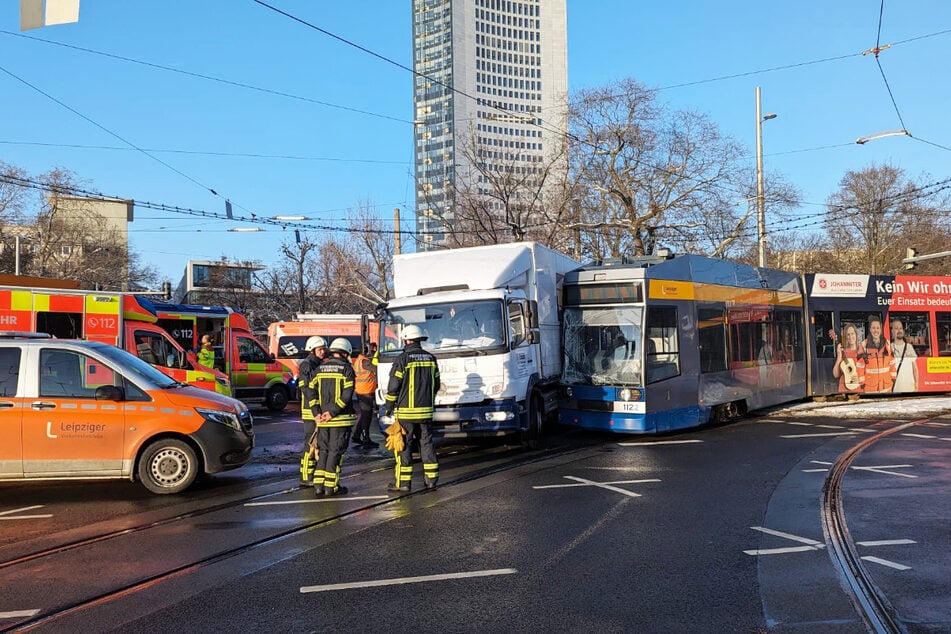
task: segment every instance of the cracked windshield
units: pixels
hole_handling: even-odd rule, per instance
[[[639,348],[641,337],[642,306],[592,309],[566,309],[564,314],[565,344],[565,362],[562,379],[567,383],[598,385],[617,385],[642,386],[641,355]]]

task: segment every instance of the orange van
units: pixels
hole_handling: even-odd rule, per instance
[[[189,488],[199,474],[210,474],[240,467],[250,459],[254,438],[251,416],[245,405],[233,398],[178,382],[134,355],[103,342],[55,339],[42,334],[0,333],[0,481],[78,478],[96,479],[115,478],[138,480],[154,494],[174,494]]]
[[[354,350],[362,350],[369,341],[368,334],[367,316],[360,314],[297,314],[297,321],[281,321],[271,323],[268,327],[268,351],[297,379],[299,361],[308,355],[304,349],[307,339],[311,336],[319,335],[325,339],[328,344],[335,338],[346,338]]]

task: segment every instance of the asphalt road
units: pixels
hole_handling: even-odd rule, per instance
[[[852,445],[897,421],[776,414],[656,439],[564,431],[549,437],[540,452],[523,452],[499,444],[478,448],[449,445],[440,446],[441,487],[394,499],[385,494],[393,463],[382,451],[353,453],[345,466],[346,497],[318,500],[295,484],[300,427],[290,414],[256,419],[258,443],[251,465],[214,477],[182,496],[155,497],[132,483],[0,484],[0,514],[30,502],[44,519],[0,522],[0,629],[53,614],[31,631],[130,632],[221,630],[319,632],[338,630],[440,632],[504,631],[553,632],[866,632],[840,571],[831,561],[820,513],[822,490],[832,464]],[[873,444],[858,455],[844,478],[843,495],[849,535],[874,586],[882,592],[907,632],[951,631],[951,559],[948,493],[951,482],[951,419],[938,418]],[[52,557],[5,564],[48,547],[121,531],[123,526],[134,531]],[[37,609],[35,617],[2,617]]]

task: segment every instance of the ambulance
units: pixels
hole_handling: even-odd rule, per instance
[[[240,467],[250,459],[254,441],[251,415],[243,404],[232,398],[177,382],[140,358],[104,342],[55,339],[44,333],[0,332],[0,481],[74,479],[126,479],[139,482],[155,494],[177,494],[188,488],[200,474],[211,474]]]
[[[207,334],[211,336],[216,357],[215,368],[225,373],[230,380],[234,397],[249,405],[264,406],[273,411],[280,411],[285,408],[293,393],[292,376],[260,343],[252,334],[248,321],[242,314],[229,307],[165,303],[154,303],[158,318],[157,325],[165,330],[180,344],[187,349],[198,351],[202,335]]]
[[[32,287],[0,286],[0,331],[49,333],[52,337],[104,342],[121,348],[155,366],[175,380],[229,396],[233,394],[230,382],[224,373],[198,365],[196,354],[188,352],[156,324],[158,317],[150,301],[145,298],[121,293]]]
[[[311,336],[322,336],[328,344],[335,338],[343,338],[349,341],[353,350],[363,350],[368,340],[368,325],[367,316],[362,314],[326,314],[298,313],[295,321],[282,321],[271,323],[268,327],[268,351],[297,379],[299,362],[308,354],[304,349],[307,339]]]

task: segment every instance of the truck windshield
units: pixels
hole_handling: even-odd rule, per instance
[[[564,358],[563,381],[568,384],[637,386],[643,386],[642,369],[641,331],[643,314],[643,307],[617,307],[605,308],[566,308],[564,315]]]
[[[427,338],[422,344],[425,349],[439,356],[446,354],[484,354],[490,351],[499,351],[505,349],[509,338],[507,320],[503,319],[504,314],[502,302],[495,300],[481,300],[477,301],[452,302],[391,309],[389,320],[381,323],[381,338],[382,344],[380,352],[382,356],[395,356],[403,347],[401,334],[403,327],[413,324],[420,327]]]
[[[129,378],[142,377],[157,387],[164,388],[176,385],[176,381],[141,359],[121,349],[103,344],[102,346],[97,346],[97,351],[104,356],[115,363]]]

